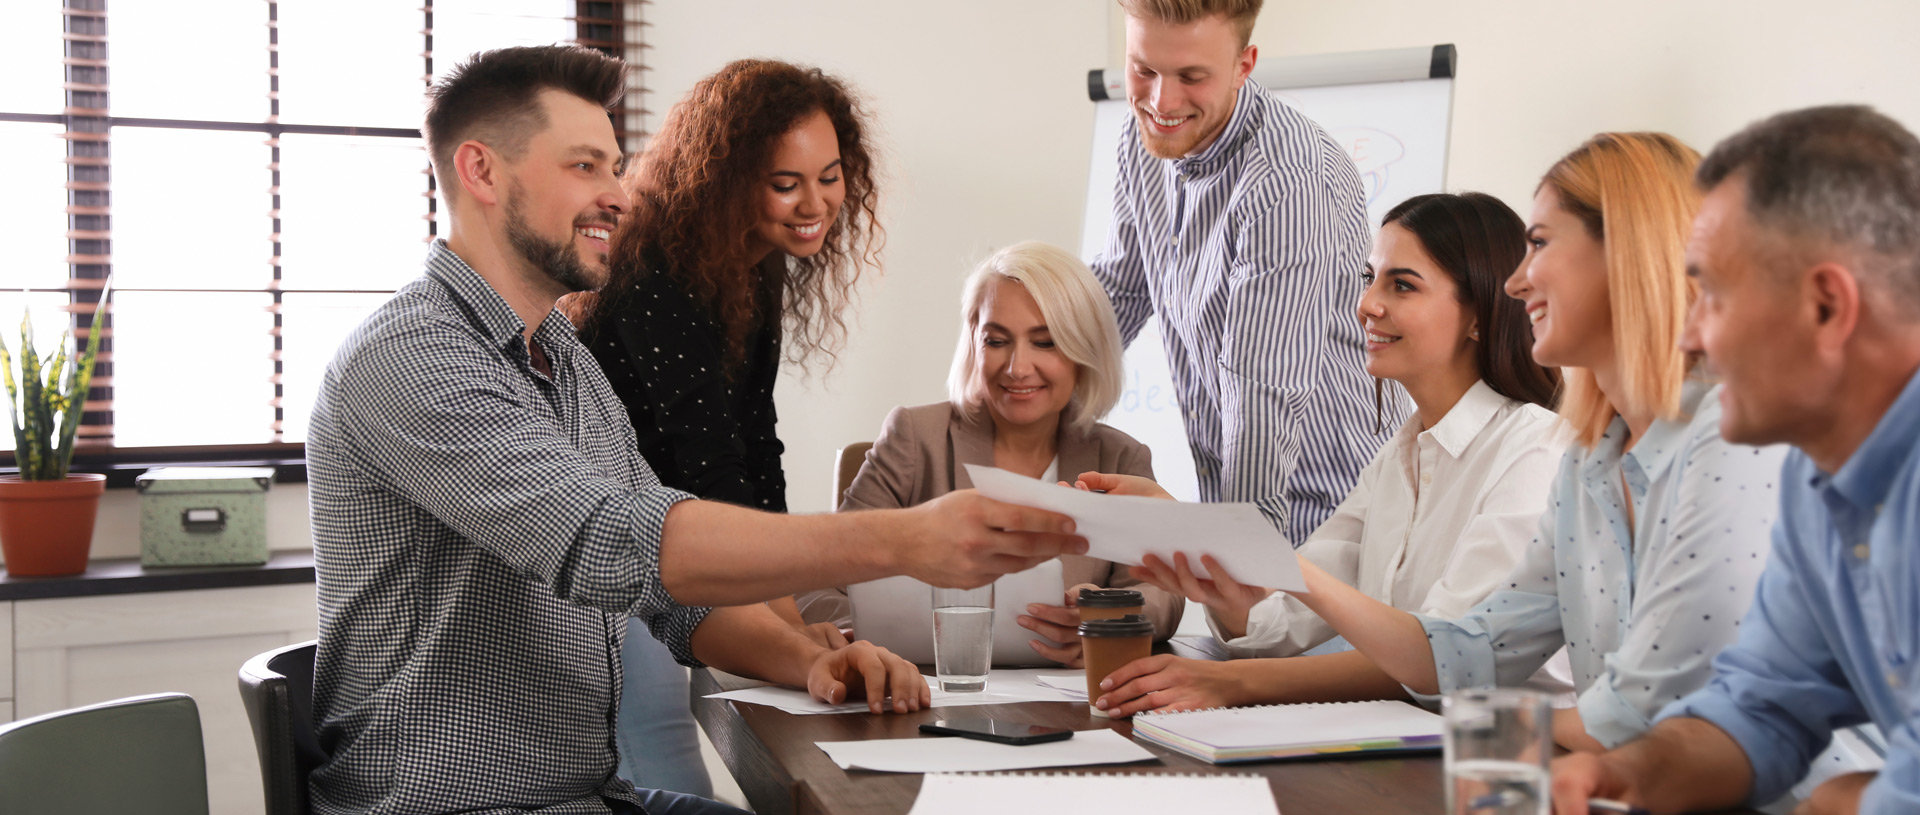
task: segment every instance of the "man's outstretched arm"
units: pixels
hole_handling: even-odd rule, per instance
[[[660,557],[661,581],[669,593],[682,605],[738,605],[806,591],[902,574],[942,587],[978,587],[1004,574],[1021,571],[1063,554],[1084,554],[1087,542],[1073,534],[1072,520],[1050,512],[995,502],[970,490],[950,494],[910,509],[814,515],[785,515],[760,512],[718,503],[681,501],[667,515]]]

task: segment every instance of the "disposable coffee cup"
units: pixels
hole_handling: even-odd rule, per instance
[[[1103,693],[1100,683],[1119,668],[1135,660],[1150,656],[1154,631],[1153,625],[1143,615],[1129,614],[1108,619],[1084,620],[1079,627],[1086,670],[1089,710],[1093,716],[1106,717],[1110,714],[1092,705]]]
[[[1127,615],[1144,615],[1144,595],[1139,591],[1131,589],[1102,589],[1084,588],[1079,591],[1076,603],[1081,621],[1112,619]]]

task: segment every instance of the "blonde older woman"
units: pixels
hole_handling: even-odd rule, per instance
[[[1044,243],[1026,242],[1003,249],[985,260],[967,280],[962,296],[962,328],[948,382],[950,401],[892,410],[872,450],[842,499],[840,510],[908,507],[972,485],[964,464],[989,465],[1048,481],[1092,470],[1152,477],[1149,449],[1123,432],[1098,422],[1117,402],[1122,389],[1122,346],[1110,301],[1087,267],[1070,252]],[[1138,588],[1146,597],[1146,613],[1163,640],[1178,627],[1183,600],[1128,576],[1127,566],[1081,556],[1062,556],[1063,578],[1069,597],[1082,586]],[[1064,647],[1054,648],[1036,639],[1032,644],[1045,657],[1073,667],[1081,665],[1076,610],[1063,606],[1031,606],[1019,624]]]

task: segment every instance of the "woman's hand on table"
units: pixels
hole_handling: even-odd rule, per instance
[[[1097,585],[1082,583],[1066,589],[1064,606],[1032,604],[1027,607],[1028,614],[1017,618],[1016,623],[1053,642],[1061,643],[1059,647],[1054,647],[1041,640],[1030,640],[1029,644],[1039,655],[1071,668],[1084,668],[1081,638],[1078,633],[1079,615],[1075,600],[1081,589],[1100,589]]]
[[[1230,675],[1230,662],[1212,662],[1162,654],[1136,660],[1114,671],[1101,684],[1104,693],[1093,703],[1114,718],[1122,718],[1146,711],[1173,711],[1196,710],[1234,705],[1237,695],[1236,684]]]
[[[1182,596],[1206,606],[1225,633],[1237,638],[1245,635],[1251,608],[1272,594],[1273,590],[1265,587],[1244,585],[1234,580],[1224,567],[1209,555],[1202,555],[1201,561],[1212,577],[1208,579],[1197,578],[1184,553],[1174,553],[1172,565],[1151,554],[1145,556],[1142,566],[1131,567],[1129,573],[1135,578],[1175,595]]]
[[[880,647],[865,641],[856,641],[844,647],[823,652],[810,667],[807,682],[809,695],[828,704],[839,704],[851,698],[866,698],[870,712],[915,712],[930,706],[931,696],[929,685],[916,666]]]

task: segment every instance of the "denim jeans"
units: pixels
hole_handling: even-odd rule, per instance
[[[689,706],[689,684],[686,669],[675,662],[667,648],[652,637],[644,621],[630,618],[622,650],[624,682],[616,734],[621,776],[641,790],[664,790],[711,798],[712,784],[700,754],[697,726]]]
[[[643,810],[637,810],[624,801],[610,800],[606,801],[611,811],[617,815],[752,815],[745,811],[720,802],[684,794],[659,790],[635,789],[643,803]]]

